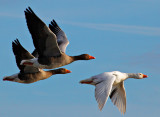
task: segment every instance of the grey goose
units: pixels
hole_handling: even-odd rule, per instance
[[[58,74],[63,74],[70,73],[72,72],[64,68],[57,69],[55,70],[45,71],[41,69],[31,66],[28,66],[20,65],[21,60],[26,59],[31,59],[35,57],[25,49],[23,47],[18,40],[18,39],[13,42],[12,43],[12,49],[15,56],[16,61],[17,65],[20,70],[20,72],[12,75],[11,76],[7,76],[3,78],[3,81],[11,81],[21,83],[32,83],[37,81],[46,79],[53,75]]]
[[[34,13],[30,7],[27,7],[29,8],[24,11],[25,13],[26,20],[29,31],[32,37],[33,43],[35,47],[38,54],[38,56],[37,58],[33,58],[29,60],[23,60],[21,61],[21,65],[25,65],[32,66],[39,68],[46,69],[51,69],[60,67],[71,63],[78,60],[89,60],[94,59],[96,58],[87,54],[84,54],[76,56],[69,56],[65,54],[65,51],[67,46],[69,42],[65,34],[57,24],[54,20],[53,20],[49,26],[48,28],[45,23]]]

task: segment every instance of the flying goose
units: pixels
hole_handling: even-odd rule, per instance
[[[76,56],[69,56],[65,54],[65,50],[69,42],[65,34],[57,24],[54,20],[53,20],[49,26],[51,28],[48,28],[44,22],[38,17],[36,15],[29,6],[24,12],[25,12],[25,15],[28,28],[32,36],[33,42],[37,52],[38,52],[38,58],[35,58],[27,60],[23,60],[21,61],[21,65],[24,65],[33,66],[38,68],[49,69],[57,68],[71,63],[78,60],[89,60],[94,59],[96,58],[87,54],[84,54]]]
[[[12,46],[13,52],[15,56],[17,65],[20,70],[20,72],[12,75],[11,76],[7,76],[3,78],[3,81],[11,81],[21,83],[32,83],[37,81],[46,79],[53,75],[58,74],[63,74],[70,73],[72,72],[64,68],[57,69],[55,70],[45,71],[41,69],[31,66],[28,66],[20,65],[21,60],[26,59],[31,59],[35,57],[31,54],[25,49],[23,47],[18,40],[18,39],[13,42],[12,41]]]
[[[83,84],[87,84],[94,85],[95,87],[95,97],[98,103],[99,108],[101,111],[106,102],[109,96],[111,100],[116,106],[117,106],[120,111],[120,112],[124,114],[126,111],[126,94],[124,86],[124,80],[128,79],[129,78],[140,79],[147,78],[148,76],[141,73],[123,73],[118,71],[115,71],[111,72],[105,72],[98,75],[92,76],[91,78],[79,81]]]

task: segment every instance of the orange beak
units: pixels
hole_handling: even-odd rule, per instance
[[[95,59],[95,57],[91,56],[89,56],[89,59]]]
[[[143,74],[143,78],[147,78],[148,76]]]
[[[66,69],[66,73],[71,73],[71,71]]]

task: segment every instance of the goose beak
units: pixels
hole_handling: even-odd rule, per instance
[[[143,74],[143,78],[147,78],[148,76]]]
[[[66,69],[66,73],[71,73],[71,71]]]
[[[95,57],[91,56],[89,56],[89,59],[95,59]]]

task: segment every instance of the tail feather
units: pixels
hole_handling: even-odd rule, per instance
[[[3,79],[3,81],[13,81],[14,79],[14,78],[7,76],[6,75]]]
[[[83,84],[92,84],[93,83],[93,79],[91,78],[83,80],[81,80],[80,83]]]
[[[18,73],[17,73],[15,74],[14,74],[10,76],[5,76],[3,79],[3,81],[17,81],[15,79],[19,78],[18,77]]]

